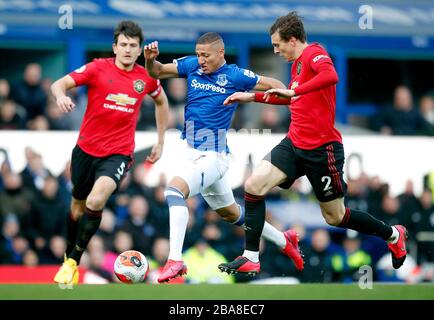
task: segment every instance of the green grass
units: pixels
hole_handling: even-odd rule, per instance
[[[111,284],[105,285],[79,285],[71,289],[61,289],[56,285],[38,285],[32,284],[0,285],[0,300],[67,300],[72,299],[86,300],[90,299],[103,300],[237,300],[434,300],[434,284],[380,284],[374,283],[373,288],[362,290],[355,284],[308,284],[286,285],[255,285],[243,284],[221,285],[138,285]]]

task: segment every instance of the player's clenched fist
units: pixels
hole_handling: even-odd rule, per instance
[[[146,60],[150,60],[154,59],[159,55],[158,42],[159,41],[154,41],[144,46],[144,56]]]
[[[62,112],[68,112],[72,111],[75,106],[70,97],[66,96],[59,96],[61,97],[57,97],[56,100],[57,105]]]

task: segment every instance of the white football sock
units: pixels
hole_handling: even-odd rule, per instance
[[[261,236],[267,240],[274,243],[280,248],[284,248],[286,244],[286,240],[284,234],[273,226],[267,222],[265,222],[263,230]]]
[[[392,228],[393,232],[391,236],[387,242],[389,243],[396,244],[398,242],[399,238],[399,232],[394,226],[390,227]]]
[[[169,259],[177,261],[182,261],[182,250],[189,217],[189,213],[183,195],[178,190],[169,187],[165,192],[166,199],[168,203],[169,207],[169,215],[170,237],[169,241],[170,245],[170,250],[168,258]]]
[[[245,257],[251,261],[255,263],[258,263],[259,261],[259,251],[254,251],[244,250],[243,255]]]

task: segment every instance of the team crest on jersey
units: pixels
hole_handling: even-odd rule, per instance
[[[217,83],[220,86],[225,86],[228,82],[227,77],[226,79],[226,74],[219,74],[217,80],[216,84]]]
[[[141,94],[144,90],[145,85],[144,81],[139,79],[139,80],[134,81],[134,89],[137,93]]]
[[[300,60],[297,64],[297,68],[296,72],[297,70],[297,75],[299,75],[301,71],[302,65],[301,61]]]

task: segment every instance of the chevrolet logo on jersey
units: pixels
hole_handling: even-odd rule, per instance
[[[129,105],[135,105],[138,99],[129,97],[127,94],[122,94],[118,93],[120,94],[109,94],[106,98],[106,100],[114,102],[118,105],[124,106]]]

